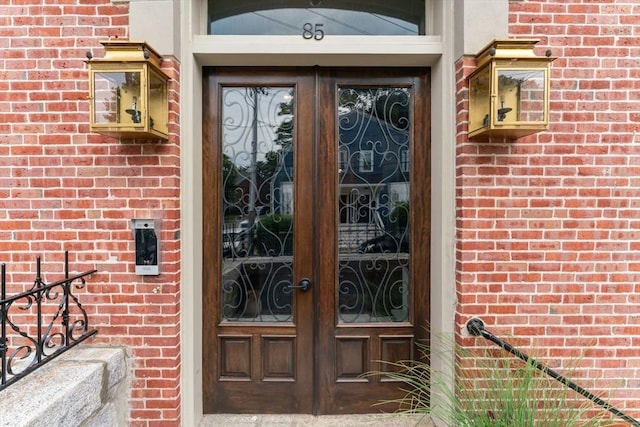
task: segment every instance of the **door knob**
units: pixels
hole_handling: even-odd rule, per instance
[[[311,285],[311,281],[306,278],[302,278],[298,283],[298,285],[288,285],[289,289],[299,289],[303,291],[306,291],[310,289]]]

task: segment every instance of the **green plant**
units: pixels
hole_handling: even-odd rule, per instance
[[[407,394],[402,398],[392,402],[398,405],[400,413],[422,414],[439,420],[446,425],[452,427],[591,427],[613,425],[608,413],[541,372],[531,363],[526,363],[498,350],[486,349],[480,354],[473,354],[457,348],[455,366],[443,373],[430,368],[428,347],[421,347],[422,361],[412,361],[391,363],[395,371],[382,374],[402,383],[401,389]],[[455,371],[455,378],[452,382],[451,376]],[[437,398],[430,398],[437,394]]]
[[[408,224],[409,206],[409,201],[401,201],[403,202],[398,202],[392,210],[389,216],[389,223],[388,228],[390,232],[397,233],[401,233],[405,232]]]
[[[256,239],[257,251],[259,255],[270,256],[274,256],[291,255],[293,242],[292,238],[293,234],[292,215],[271,214],[262,218],[257,222],[256,231]]]

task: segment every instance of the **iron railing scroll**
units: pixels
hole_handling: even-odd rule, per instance
[[[508,343],[504,341],[485,329],[485,324],[481,319],[473,318],[468,321],[466,325],[467,331],[474,336],[480,336],[492,342],[506,351],[525,362],[530,364],[540,371],[561,383],[591,401],[635,427],[640,427],[640,422],[611,405],[607,402],[543,364]]]
[[[74,291],[82,289],[86,286],[85,277],[98,271],[94,269],[72,276],[69,272],[69,254],[65,251],[64,264],[64,279],[48,284],[42,278],[40,256],[36,260],[36,276],[33,285],[26,291],[7,298],[7,273],[5,264],[1,264],[0,308],[0,390],[9,386],[86,339],[96,334],[98,330],[90,328],[87,314]]]

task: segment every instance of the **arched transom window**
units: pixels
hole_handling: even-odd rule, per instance
[[[320,38],[326,35],[425,35],[425,0],[247,0],[208,0],[208,35],[301,35],[306,38]]]

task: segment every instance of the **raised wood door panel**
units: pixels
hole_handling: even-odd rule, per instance
[[[379,363],[418,358],[416,343],[427,338],[429,309],[429,222],[430,202],[429,141],[429,70],[266,69],[214,68],[205,70],[203,127],[204,275],[203,351],[204,405],[206,413],[363,413],[396,408],[372,405],[402,396],[397,383],[382,375],[367,374],[396,368]],[[261,126],[272,129],[266,139],[276,141],[275,147],[261,151],[265,138],[260,136]],[[277,119],[268,120],[266,110],[274,117],[292,116],[290,128]],[[293,289],[304,277],[311,281],[311,290]],[[292,226],[287,229],[280,218],[293,214]],[[241,141],[253,141],[250,149],[236,150]],[[277,213],[277,227],[264,231]],[[257,108],[264,100],[264,113]],[[227,188],[231,179],[237,187]]]
[[[318,252],[323,255],[318,265],[319,311],[318,360],[318,413],[355,413],[397,409],[397,404],[373,406],[403,396],[398,383],[383,375],[369,374],[398,369],[387,362],[412,360],[419,355],[415,344],[419,341],[425,343],[428,335],[429,301],[430,143],[428,70],[344,70],[327,69],[319,71],[318,158],[327,160],[317,163],[319,182],[318,197],[323,200],[323,215],[318,217],[318,235],[334,237],[318,239]],[[362,213],[362,203],[370,203],[374,211],[385,211],[388,218],[393,203],[389,194],[376,194],[383,188],[387,191],[392,185],[408,190],[405,214],[409,217],[404,234],[399,235],[384,229],[365,246],[361,243],[355,251],[350,245],[350,238],[363,230],[361,223],[376,223]],[[385,99],[397,106],[379,106],[380,113],[365,105],[372,100]],[[396,296],[397,301],[386,308],[387,299],[379,295],[384,292]],[[359,234],[358,242],[369,237]],[[345,167],[354,169],[351,177]],[[370,274],[379,270],[384,274]],[[376,174],[376,168],[384,171]]]
[[[300,99],[312,99],[314,78],[310,71],[290,71],[223,69],[206,70],[204,89],[203,145],[204,259],[203,279],[204,287],[203,367],[205,412],[272,413],[311,413],[313,403],[313,342],[314,302],[313,290],[305,292],[288,288],[313,274],[314,249],[311,245],[314,219],[312,196],[306,189],[312,186],[313,106],[306,106]],[[291,215],[281,193],[274,202],[274,193],[267,190],[272,187],[290,188],[295,203],[295,214]],[[265,225],[268,216],[273,226],[282,228],[286,217],[293,218],[290,226],[279,235]],[[268,177],[263,176],[269,169],[270,156],[276,156],[279,169],[271,171]],[[291,127],[284,127],[279,118],[285,115],[291,116]],[[277,138],[283,139],[272,147],[264,147]],[[263,215],[258,208],[269,211],[270,215]]]

